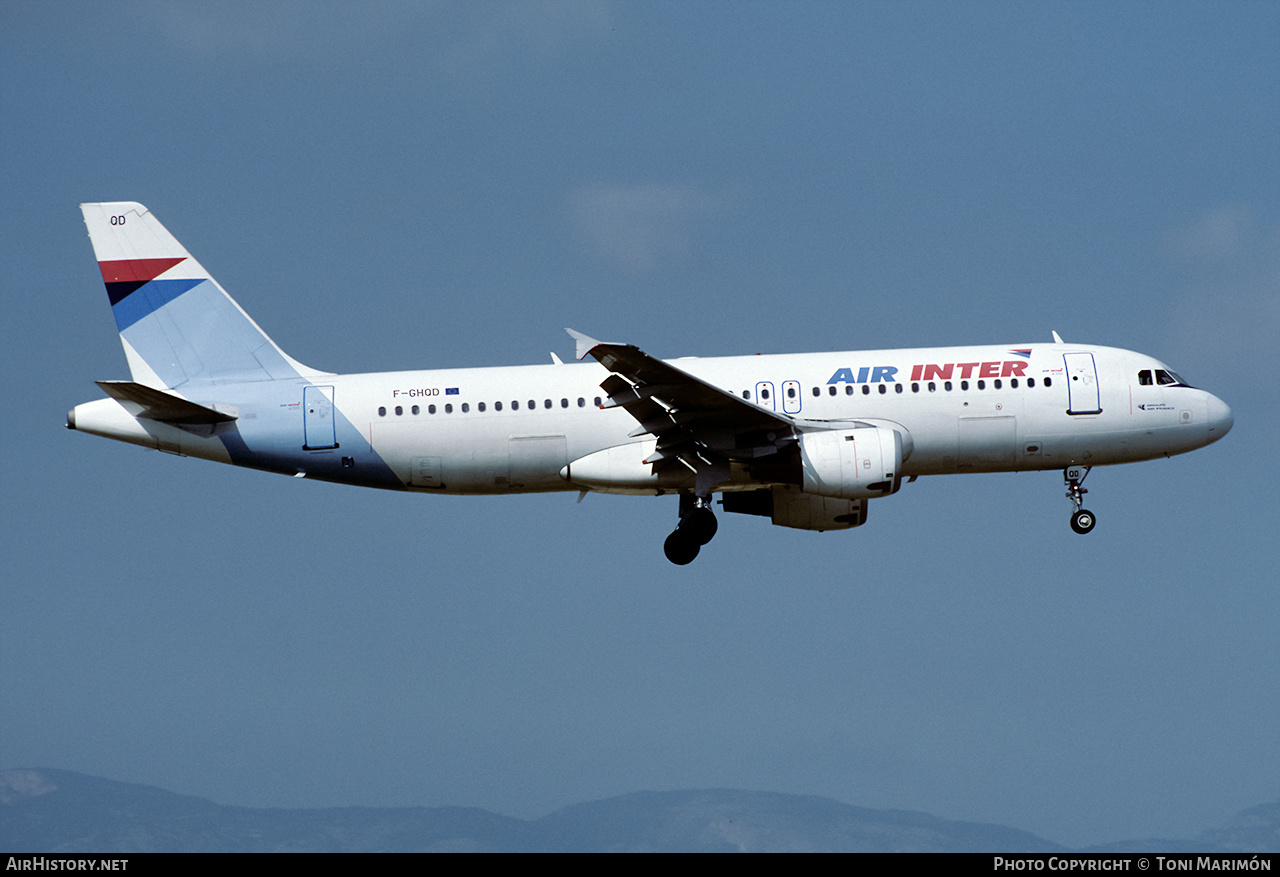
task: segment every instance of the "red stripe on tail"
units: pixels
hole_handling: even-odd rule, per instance
[[[184,260],[186,256],[177,258],[166,258],[102,261],[98,263],[104,282],[109,284],[125,282],[130,282],[139,284],[149,282]]]

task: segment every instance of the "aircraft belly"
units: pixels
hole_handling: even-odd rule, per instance
[[[565,434],[509,435],[507,445],[507,488],[512,491],[542,491],[566,489],[567,485],[560,473],[568,461],[566,439]]]
[[[533,423],[523,434],[513,434],[493,418],[457,420],[443,428],[439,421],[431,424],[410,421],[374,423],[369,427],[374,450],[409,488],[459,494],[495,494],[550,491],[571,489],[559,474],[567,463],[567,441],[564,433],[551,431],[564,425],[555,424],[542,431]]]
[[[1151,420],[1150,429],[1135,428],[1133,417],[1105,412],[1100,415],[1070,416],[1059,406],[1014,407],[1006,405],[1001,411],[989,410],[956,416],[922,418],[904,423],[911,433],[915,447],[903,470],[908,475],[944,474],[974,472],[1053,470],[1080,463],[1101,465],[1145,460],[1193,449],[1204,444],[1203,428],[1177,423],[1173,416]],[[1120,411],[1118,402],[1111,409]]]
[[[367,427],[371,449],[407,487],[454,493],[492,492],[493,473],[488,474],[487,483],[482,471],[478,471],[473,459],[478,451],[484,457],[484,446],[476,447],[481,437],[472,435],[464,424],[461,429],[444,429],[421,420],[397,419],[386,418],[373,421]]]
[[[985,471],[1013,469],[1017,460],[1017,418],[1012,416],[985,416],[981,417],[962,417],[957,419],[957,451],[956,464],[959,471]]]

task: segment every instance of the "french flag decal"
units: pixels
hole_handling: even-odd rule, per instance
[[[1026,349],[1010,349],[1010,354],[1019,356],[1024,358],[1029,359],[1033,349],[1028,348]]]

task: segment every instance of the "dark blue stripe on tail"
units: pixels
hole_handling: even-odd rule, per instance
[[[118,328],[121,332],[206,280],[202,279],[176,279],[174,280],[154,280],[141,285],[114,303],[112,309],[115,316]],[[108,291],[110,295],[113,284],[108,284]]]

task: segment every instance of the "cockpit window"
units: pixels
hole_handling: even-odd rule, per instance
[[[1148,369],[1143,369],[1138,374],[1139,385],[1148,386],[1153,384],[1152,372]]]
[[[1156,383],[1161,386],[1175,386],[1187,387],[1191,386],[1173,372],[1161,369],[1157,369],[1155,372]]]

